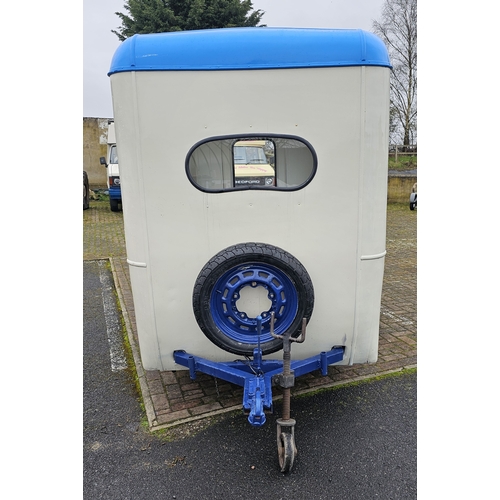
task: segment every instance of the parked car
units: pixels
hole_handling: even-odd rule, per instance
[[[86,172],[87,171],[83,171],[83,210],[85,210],[89,208],[89,204],[90,194],[88,176]]]

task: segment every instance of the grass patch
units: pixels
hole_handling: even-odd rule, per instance
[[[97,190],[92,190],[93,194],[91,201],[105,201],[109,203],[109,194],[102,189],[95,189]]]
[[[408,212],[408,203],[388,203],[387,206],[387,212]]]
[[[416,169],[417,167],[417,155],[398,155],[397,162],[394,155],[389,156],[388,165],[389,170],[393,170],[402,171]]]
[[[149,424],[147,418],[145,406],[142,397],[142,392],[136,368],[131,345],[127,331],[122,309],[117,290],[116,291],[116,284],[113,289],[117,310],[120,318],[122,338],[127,364],[127,368],[126,370],[129,377],[135,387],[138,398],[137,398],[140,405],[142,414],[141,419],[141,426],[149,429]],[[106,268],[112,273],[111,264],[109,259],[106,264]]]

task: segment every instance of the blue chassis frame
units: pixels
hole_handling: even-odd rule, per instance
[[[256,427],[262,426],[266,421],[265,412],[272,412],[272,385],[280,385],[280,376],[283,370],[283,361],[262,359],[262,351],[259,346],[253,350],[253,360],[237,360],[233,362],[216,362],[189,354],[182,350],[174,351],[174,358],[176,363],[189,368],[191,380],[196,380],[196,372],[201,372],[240,386],[244,388],[243,401],[243,410],[249,413],[248,418],[249,423]],[[306,359],[291,361],[289,365],[295,378],[321,368],[322,375],[326,376],[329,365],[342,361],[344,354],[345,347],[334,347],[331,351],[321,353]]]

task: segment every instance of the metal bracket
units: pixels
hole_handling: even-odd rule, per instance
[[[301,335],[298,339],[291,338],[289,333],[278,337],[284,338],[284,361],[274,360],[263,360],[260,342],[254,352],[253,360],[237,360],[233,362],[215,362],[178,350],[173,352],[175,363],[189,368],[191,380],[195,380],[197,372],[204,373],[244,388],[242,405],[244,412],[248,414],[248,421],[252,426],[261,427],[266,421],[265,413],[272,412],[272,385],[282,386],[285,394],[293,386],[296,377],[321,369],[323,375],[327,374],[328,365],[342,361],[345,347],[336,347],[331,350],[303,360],[290,361],[290,342],[303,342],[305,338],[305,325],[306,321],[304,318]],[[274,326],[274,316],[271,320],[271,332]],[[286,414],[282,417],[285,421]]]
[[[290,373],[286,375],[283,373],[277,375],[273,377],[273,385],[275,385],[279,386],[283,388],[290,388],[294,386],[295,384],[295,378],[294,371],[290,369]]]
[[[232,362],[214,362],[210,360],[189,354],[182,350],[178,350],[173,352],[175,362],[180,365],[189,368],[191,380],[196,380],[196,373],[204,373],[244,388],[243,401],[243,410],[249,413],[249,423],[254,426],[262,426],[265,422],[265,413],[272,412],[273,405],[272,400],[272,390],[273,380],[282,375],[283,365],[281,361],[275,360],[263,360],[261,366],[261,375],[255,374],[253,365],[245,360],[240,360]],[[295,378],[320,369],[323,375],[327,374],[328,365],[342,361],[344,354],[344,347],[336,347],[331,350],[303,360],[291,361]]]

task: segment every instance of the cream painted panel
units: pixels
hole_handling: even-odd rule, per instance
[[[379,254],[385,250],[386,236],[387,176],[387,154],[389,142],[389,83],[390,73],[382,68],[365,68],[365,87],[364,99],[365,103],[361,118],[363,125],[363,141],[362,176],[360,186],[360,199],[362,208],[360,214],[360,255],[367,255]]]
[[[135,80],[135,73],[123,73],[111,76],[116,138],[120,161],[120,174],[125,234],[133,236],[126,239],[127,257],[132,261],[145,263],[148,259],[148,243],[146,201],[144,194],[140,134],[138,127],[137,114]]]
[[[172,361],[172,350],[181,349],[216,360],[234,359],[234,355],[222,351],[205,338],[195,321],[192,309],[192,290],[199,271],[212,256],[227,246],[247,241],[260,241],[284,248],[300,260],[311,275],[315,289],[316,301],[306,343],[294,347],[294,356],[305,357],[329,349],[335,344],[347,344],[349,351],[354,337],[357,275],[360,255],[359,239],[363,239],[358,222],[361,208],[359,181],[366,160],[373,148],[363,151],[367,125],[363,121],[363,67],[221,72],[151,72],[112,75],[113,97],[121,103],[114,108],[120,152],[127,141],[127,159],[122,176],[126,220],[127,252],[147,263],[148,281],[134,284],[134,296],[149,285],[152,293],[151,305],[156,331],[139,331],[139,336],[157,337],[161,360],[160,369],[180,369]],[[307,187],[297,192],[255,191],[215,194],[204,193],[194,188],[187,178],[184,164],[187,152],[196,143],[209,137],[248,133],[296,135],[310,141],[318,156],[317,176]],[[119,131],[120,123],[127,123],[123,131]],[[376,93],[364,101],[377,99]]]
[[[145,370],[165,369],[162,364],[161,360],[161,356],[156,327],[156,321],[153,298],[153,291],[151,288],[148,269],[134,266],[130,266],[130,273],[131,285],[134,302],[134,310],[138,332],[140,352],[143,366]]]
[[[358,274],[358,284],[356,300],[361,312],[357,310],[356,315],[355,334],[353,335],[350,356],[350,364],[359,363],[373,363],[377,361],[378,355],[379,326],[380,316],[380,307],[384,266],[384,258],[379,259],[365,260],[361,262]]]
[[[387,169],[387,153],[389,141],[388,123],[389,101],[389,72],[381,68],[367,68],[363,68],[364,76],[364,87],[362,113],[360,119],[363,129],[363,142],[360,183],[359,240],[359,257],[358,284],[356,298],[356,321],[353,337],[350,363],[376,362],[378,354],[378,342],[380,311],[386,244]]]
[[[137,114],[135,80],[135,73],[122,73],[119,79],[119,84],[115,84],[116,76],[112,74],[111,78],[115,123],[120,124],[116,129],[117,143],[120,153],[120,172],[127,254],[127,260],[133,264],[129,266],[130,275],[142,362],[145,369],[163,369],[157,335],[154,301],[154,291],[151,285],[148,245],[148,223],[141,165],[140,143],[139,139],[140,135],[137,125]]]

